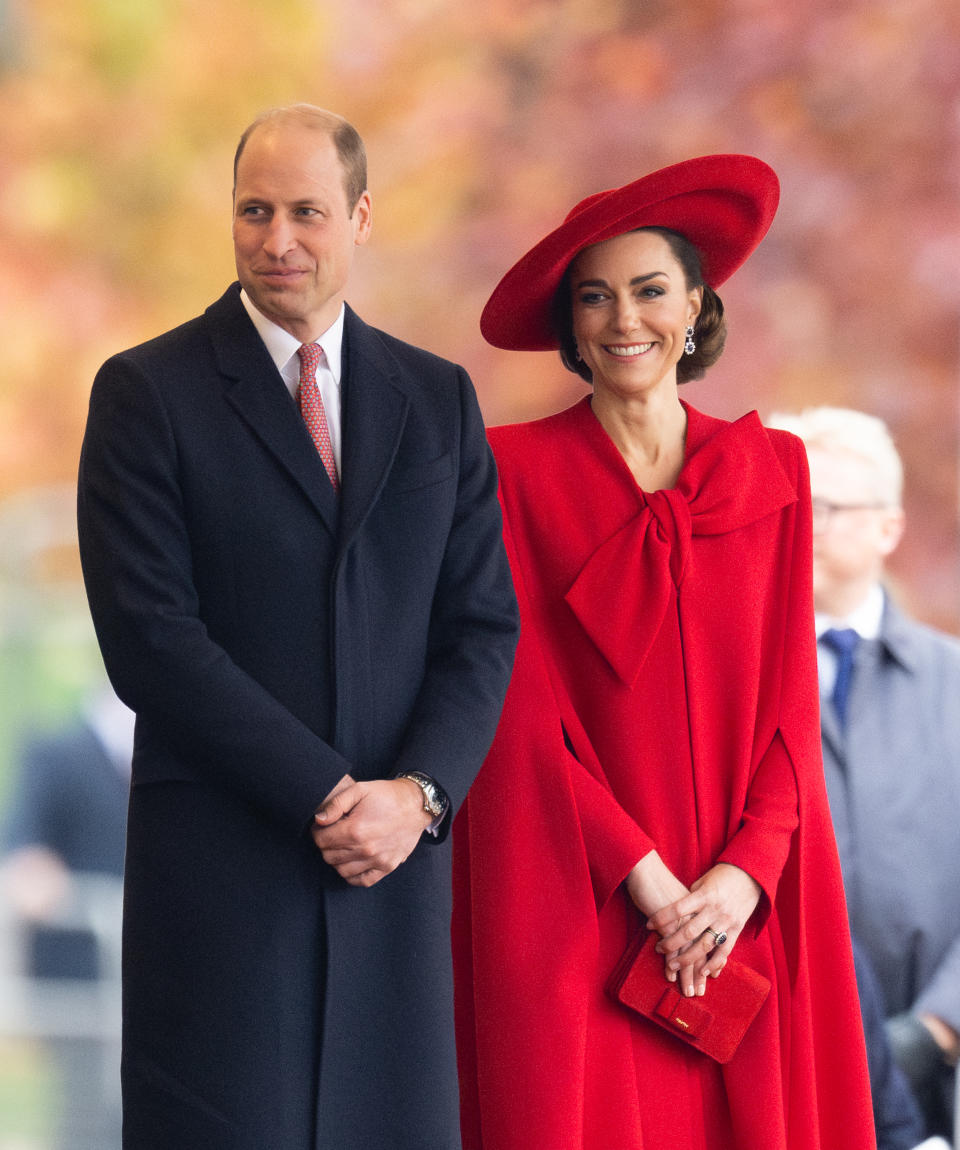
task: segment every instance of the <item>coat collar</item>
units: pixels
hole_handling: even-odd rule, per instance
[[[888,657],[892,658],[911,674],[917,669],[918,657],[916,640],[910,622],[893,602],[888,592],[884,589],[884,609],[879,641]]]
[[[407,414],[409,397],[403,386],[401,369],[379,332],[367,325],[347,305],[344,326],[342,404],[343,433],[340,544],[344,548],[355,535],[381,491],[396,455]]]
[[[343,439],[341,496],[336,496],[301,417],[263,343],[250,320],[239,297],[239,284],[234,284],[205,314],[219,370],[227,381],[226,397],[279,464],[288,472],[317,511],[329,531],[345,545],[360,526],[381,489],[397,450],[409,400],[401,385],[399,368],[378,332],[364,324],[348,306],[345,315],[343,357]]]

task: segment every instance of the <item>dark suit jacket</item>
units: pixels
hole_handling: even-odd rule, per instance
[[[909,619],[887,597],[879,639],[861,641],[857,647],[844,731],[840,729],[832,703],[822,699],[821,724],[825,772],[853,931],[870,958],[882,992],[886,1014],[929,1011],[960,1029],[960,885],[957,881],[957,839],[960,820],[960,642]]]
[[[842,869],[852,932],[868,955],[880,987],[886,1015],[929,1012],[960,1029],[960,884],[957,880],[957,838],[960,821],[960,642],[906,617],[887,596],[879,639],[860,641],[856,651],[843,731],[830,700],[821,699],[821,725],[825,774]],[[948,1100],[954,1092],[954,1073],[945,1066],[939,1072],[938,1092]]]
[[[3,850],[10,851],[32,846],[44,846],[56,854],[71,873],[108,875],[119,879],[123,871],[128,785],[125,775],[112,760],[89,723],[79,720],[54,733],[29,737],[18,758],[18,771],[4,822]],[[99,972],[96,938],[88,931],[45,926],[27,927],[28,968],[35,977],[95,979]]]
[[[854,938],[853,947],[857,983],[863,1019],[878,1150],[913,1150],[923,1139],[923,1124],[921,1115],[906,1079],[895,1061],[884,1026],[883,1004],[880,989],[867,954]]]
[[[138,714],[128,841],[125,920],[125,1146],[142,1150],[203,1146],[212,1150],[357,1150],[459,1146],[451,1005],[448,845],[423,842],[404,865],[371,889],[350,888],[322,861],[307,832],[313,811],[345,772],[364,780],[415,767],[435,777],[458,808],[488,748],[507,684],[516,636],[515,600],[502,547],[495,471],[471,384],[463,370],[365,325],[348,308],[344,337],[342,494],[338,502],[295,406],[232,286],[202,317],[107,362],[95,380],[80,472],[81,551],[88,594],[106,664],[117,692]]]

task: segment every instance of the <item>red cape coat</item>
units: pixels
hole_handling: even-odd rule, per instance
[[[512,681],[496,740],[456,824],[454,947],[465,1150],[860,1150],[875,1146],[868,1080],[841,880],[822,775],[811,581],[809,490],[804,449],[792,435],[764,430],[754,412],[731,425],[688,408],[687,456],[675,489],[643,493],[586,400],[558,416],[489,432],[500,470],[506,539],[521,608],[522,632]],[[731,1063],[722,1067],[612,1002],[602,990],[608,974],[641,921],[620,883],[652,846],[688,885],[720,859],[754,875],[765,893],[735,952],[770,979],[774,988]]]

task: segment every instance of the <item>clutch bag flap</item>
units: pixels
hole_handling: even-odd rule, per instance
[[[687,998],[665,977],[663,956],[655,951],[659,935],[642,931],[629,945],[611,975],[607,987],[608,993],[626,1007],[640,1014],[722,1064],[730,1060],[769,993],[770,983],[768,978],[730,956],[719,977],[707,979],[706,994]]]

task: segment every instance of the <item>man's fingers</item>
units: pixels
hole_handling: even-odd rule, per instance
[[[315,813],[315,821],[322,826],[326,826],[336,822],[350,813],[360,800],[362,796],[362,790],[356,784],[352,784],[332,794]]]
[[[341,858],[336,861],[324,855],[325,861],[335,869],[340,876],[348,880],[352,880],[369,871],[382,870],[376,863],[371,864],[371,860],[353,857]]]
[[[425,824],[420,788],[408,780],[380,780],[357,783],[329,795],[315,815],[312,836],[325,861],[353,886],[371,886],[402,864],[419,843]]]
[[[376,884],[384,878],[387,872],[375,869],[371,869],[352,876],[341,875],[348,884],[354,886],[368,888]]]

